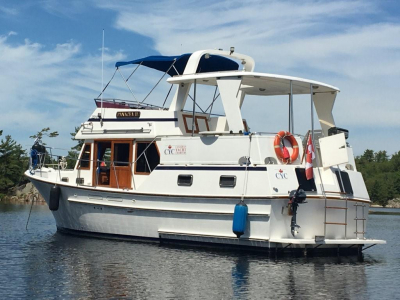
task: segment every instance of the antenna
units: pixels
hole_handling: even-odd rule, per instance
[[[104,30],[103,28],[102,37],[102,76],[101,91],[103,91],[104,85],[104,53]],[[101,93],[101,120],[102,118],[103,120],[103,93]],[[102,119],[101,121],[101,125],[102,123]]]

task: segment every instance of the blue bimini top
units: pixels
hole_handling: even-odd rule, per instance
[[[143,58],[125,62],[117,62],[115,65],[116,68],[130,64],[140,64],[150,68],[158,70],[163,72],[167,72],[171,76],[182,75],[189,59],[191,53],[178,56],[150,56]],[[211,55],[206,59],[204,55],[203,55],[200,60],[196,73],[201,73],[223,71],[227,71],[238,70],[239,64],[232,60],[231,59],[216,55]],[[171,64],[175,61],[174,67],[171,68]],[[176,71],[178,71],[178,75]]]

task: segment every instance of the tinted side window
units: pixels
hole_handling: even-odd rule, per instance
[[[83,151],[81,156],[80,161],[78,168],[85,169],[89,169],[90,167],[91,150],[91,146],[90,144],[86,144]]]
[[[160,157],[155,143],[152,143],[140,142],[136,144],[136,157],[135,161],[137,159],[135,166],[135,172],[138,173],[144,173],[149,174],[158,165],[160,161]]]
[[[128,166],[129,164],[129,156],[130,144],[128,143],[115,143],[114,146],[114,162],[115,166]]]
[[[347,172],[337,170],[336,168],[335,172],[339,185],[341,192],[345,192],[344,193],[353,195],[353,191],[351,183],[349,176]],[[343,184],[342,186],[342,182],[343,180]],[[342,180],[339,179],[341,178]],[[340,171],[340,175],[339,174]]]

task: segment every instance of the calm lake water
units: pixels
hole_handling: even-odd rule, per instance
[[[69,236],[58,233],[51,213],[46,205],[34,205],[27,232],[25,226],[29,213],[30,205],[5,204],[0,202],[0,299],[118,299],[122,298],[135,299],[400,299],[400,243],[399,239],[400,225],[400,215],[371,215],[368,230],[368,236],[387,240],[388,245],[379,245],[366,250],[363,261],[358,261],[356,257],[306,257],[295,258],[287,256],[276,259],[266,255],[243,252],[229,252],[219,250],[184,248],[132,242],[126,242]]]

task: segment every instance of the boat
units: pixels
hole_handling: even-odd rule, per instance
[[[104,98],[103,93],[109,83],[95,100],[95,109],[76,134],[75,139],[82,141],[82,148],[74,167],[68,170],[65,158],[60,158],[55,165],[48,165],[50,154],[40,140],[36,140],[31,150],[30,167],[25,174],[43,196],[54,216],[58,231],[99,237],[217,246],[224,248],[250,248],[270,252],[301,251],[305,253],[360,253],[365,249],[377,244],[386,244],[384,240],[367,238],[366,229],[370,199],[361,173],[357,171],[352,148],[348,142],[349,132],[335,124],[332,111],[339,89],[325,83],[295,77],[255,72],[255,60],[249,56],[237,53],[233,47],[229,51],[208,49],[175,56],[151,56],[135,60],[115,63],[115,74],[120,73],[134,100]],[[149,95],[166,75],[170,88],[163,105],[147,104],[147,96],[139,102],[128,81],[139,67],[157,70],[162,76]],[[250,126],[252,119],[243,119],[241,109],[243,102],[250,101],[256,96],[267,101],[276,95],[284,98],[281,111],[265,109],[265,132],[252,132]],[[309,115],[296,122],[311,125],[307,132],[295,133],[294,105],[295,97],[309,97]],[[281,114],[281,132],[268,132],[268,116],[272,114]],[[200,92],[207,91],[213,95],[206,110],[198,104],[205,99]],[[224,113],[216,114],[211,111],[218,102]],[[130,76],[122,75],[121,69],[134,67]],[[321,127],[314,129],[314,109]],[[253,111],[261,109],[254,104]]]

